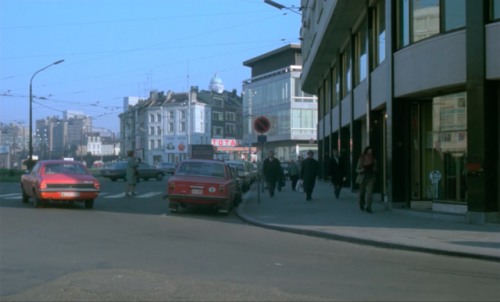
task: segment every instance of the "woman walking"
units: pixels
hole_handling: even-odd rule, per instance
[[[359,197],[359,204],[361,211],[365,211],[365,203],[366,205],[366,213],[373,213],[371,209],[372,201],[372,196],[375,179],[376,167],[376,162],[373,158],[373,151],[371,147],[367,146],[364,150],[363,154],[360,156],[356,170],[358,174],[356,181],[360,186]]]
[[[294,192],[295,190],[299,176],[299,170],[297,165],[292,158],[288,167],[288,172],[290,176],[292,189]]]
[[[127,162],[127,168],[126,173],[127,183],[126,192],[125,196],[135,196],[135,187],[137,183],[137,177],[136,173],[138,165],[137,161],[135,157],[134,151],[128,151],[127,153],[128,157]]]

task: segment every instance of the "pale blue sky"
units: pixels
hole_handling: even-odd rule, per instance
[[[227,90],[237,89],[241,93],[241,81],[250,77],[250,69],[241,65],[244,61],[287,44],[299,42],[300,16],[287,11],[281,11],[266,4],[261,0],[148,0],[0,0],[0,109],[0,121],[6,123],[21,121],[27,126],[29,122],[29,82],[32,75],[38,70],[56,61],[64,59],[63,63],[51,67],[37,74],[33,81],[33,95],[48,98],[33,100],[53,109],[34,104],[33,120],[55,115],[62,116],[63,109],[81,110],[94,118],[94,125],[119,131],[119,120],[117,116],[121,110],[123,96],[146,96],[146,89],[170,90],[178,92],[187,90],[188,59],[189,63],[190,84],[206,90],[214,72],[218,72]],[[299,6],[300,0],[279,0],[280,4]]]

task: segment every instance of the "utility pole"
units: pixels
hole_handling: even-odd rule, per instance
[[[116,154],[115,150],[116,150],[115,142],[116,136],[115,138],[116,133],[114,131],[113,134],[113,153],[114,157]]]
[[[83,162],[83,133],[84,127],[82,127],[81,134],[81,138],[80,153],[81,156],[80,161]]]

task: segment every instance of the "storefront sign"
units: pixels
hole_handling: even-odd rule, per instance
[[[165,136],[165,142],[164,140],[165,148],[165,153],[169,154],[182,153],[187,153],[187,137],[185,136]]]
[[[242,142],[241,140],[231,139],[212,139],[212,145],[215,146],[220,147],[218,146],[231,147],[238,147],[242,146]]]

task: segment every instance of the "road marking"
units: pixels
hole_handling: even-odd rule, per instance
[[[19,194],[18,196],[13,196],[5,198],[2,198],[6,200],[20,199],[23,197]]]
[[[108,195],[110,193],[99,193],[99,197],[100,196]]]
[[[0,197],[6,197],[16,195],[22,194],[20,193],[12,193],[10,194],[6,194],[0,195]]]
[[[142,195],[136,196],[136,198],[148,198],[162,193],[164,192],[149,192],[151,193],[147,193]]]
[[[106,198],[120,198],[125,197],[125,193],[121,193],[119,194],[107,196],[103,197]]]

